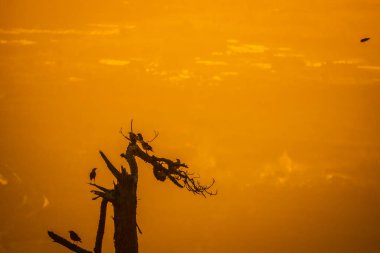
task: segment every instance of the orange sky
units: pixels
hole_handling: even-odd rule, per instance
[[[119,156],[127,144],[119,133],[120,126],[127,129],[133,117],[136,129],[149,138],[156,129],[161,135],[152,143],[157,155],[184,161],[208,183],[213,176],[217,181],[218,196],[206,199],[177,188],[168,182],[163,183],[156,181],[150,168],[141,162],[138,195],[138,222],[144,233],[139,238],[141,253],[214,252],[300,253],[309,252],[341,253],[380,252],[380,124],[378,111],[380,107],[380,0],[294,1],[276,0],[266,1],[230,0],[199,1],[157,0],[139,1],[1,0],[0,5],[0,194],[1,200],[0,223],[0,252],[67,252],[64,248],[50,241],[45,231],[49,229],[66,236],[68,230],[75,230],[82,237],[84,248],[93,248],[100,201],[91,201],[87,175],[93,167],[98,167],[98,182],[106,186],[112,186],[112,178],[97,152],[102,149],[118,167],[124,162]],[[112,252],[112,210],[109,208],[105,239],[105,252]],[[367,43],[359,43],[360,38],[371,37]]]

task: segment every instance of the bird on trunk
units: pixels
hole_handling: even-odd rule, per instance
[[[95,183],[96,173],[97,168],[96,168],[92,169],[92,170],[90,174],[90,181],[94,181]]]
[[[82,242],[81,239],[74,231],[71,230],[69,231],[71,240],[73,240],[75,242]]]

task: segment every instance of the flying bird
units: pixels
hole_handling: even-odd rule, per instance
[[[94,181],[95,183],[96,173],[97,168],[93,168],[91,172],[89,178],[90,176],[90,181]]]
[[[361,43],[362,41],[362,43],[367,41],[371,39],[368,37],[364,38],[363,37],[360,41]]]
[[[71,240],[73,240],[75,242],[82,242],[81,239],[74,231],[71,230],[69,231]]]

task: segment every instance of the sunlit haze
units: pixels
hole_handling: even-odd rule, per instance
[[[120,156],[128,144],[119,131],[121,127],[128,132],[131,118],[135,129],[150,139],[156,130],[161,134],[151,143],[156,155],[186,162],[192,171],[200,175],[202,183],[210,183],[214,177],[219,195],[207,198],[194,195],[168,182],[159,182],[154,178],[151,167],[140,161],[139,174],[137,220],[143,234],[138,236],[140,253],[337,253],[380,252],[380,0],[322,0],[318,1],[284,0],[257,1],[249,0],[126,0],[92,1],[55,0],[0,0],[0,239],[0,253],[69,252],[65,248],[52,242],[45,231],[52,230],[67,237],[70,229],[81,235],[83,247],[92,249],[95,240],[100,200],[93,201],[88,176],[92,168],[97,167],[97,183],[111,187],[113,178],[97,151],[102,150],[118,168],[126,163]],[[113,212],[109,206],[104,242],[104,252],[113,252]],[[364,37],[372,38],[366,42],[359,42]]]

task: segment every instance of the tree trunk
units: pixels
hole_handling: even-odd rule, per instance
[[[131,175],[123,173],[121,180],[116,186],[117,193],[119,194],[113,204],[114,208],[114,227],[115,225],[114,237],[115,253],[138,253],[138,243],[136,223],[137,195],[136,196],[137,184],[137,180]]]

